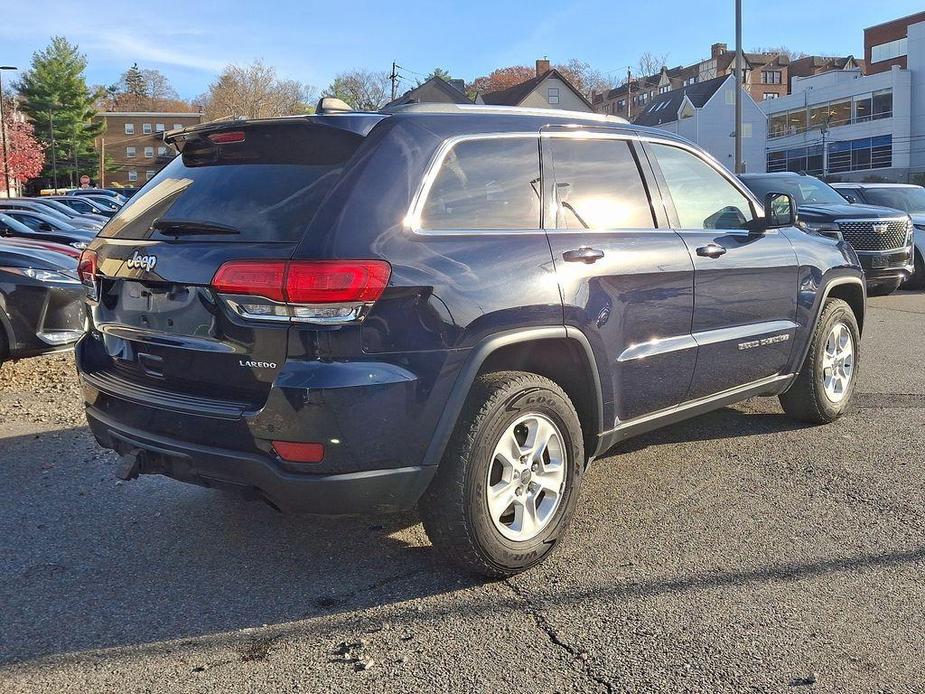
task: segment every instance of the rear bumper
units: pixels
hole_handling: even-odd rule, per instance
[[[297,474],[286,471],[271,457],[182,441],[133,429],[106,416],[92,407],[88,407],[87,415],[90,428],[101,445],[123,454],[138,453],[142,474],[162,474],[183,481],[211,487],[236,489],[247,496],[265,499],[282,511],[337,515],[346,514],[395,512],[414,506],[429,484],[437,470],[435,466],[404,467],[337,474]]]

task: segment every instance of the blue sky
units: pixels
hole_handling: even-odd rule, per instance
[[[27,67],[33,52],[44,47],[52,34],[62,34],[78,44],[89,59],[87,77],[90,84],[111,84],[132,62],[164,72],[184,99],[201,94],[226,63],[246,64],[258,57],[277,68],[281,76],[324,88],[338,71],[356,67],[387,70],[394,59],[406,68],[405,75],[411,80],[439,65],[468,80],[505,64],[529,64],[546,54],[554,63],[576,57],[603,71],[623,72],[642,52],[667,53],[669,66],[690,63],[708,55],[711,42],[734,43],[733,0],[606,0],[422,2],[418,0],[330,2],[283,0],[164,3],[62,2],[5,2],[0,33],[0,63]],[[783,45],[810,53],[863,55],[863,27],[922,10],[922,0],[811,2],[804,0],[744,0],[744,44],[747,48]]]

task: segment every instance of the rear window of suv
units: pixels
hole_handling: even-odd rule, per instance
[[[135,239],[158,238],[185,240],[218,240],[234,242],[298,242],[327,193],[339,178],[344,166],[353,156],[365,138],[352,132],[302,122],[298,123],[249,125],[230,129],[243,134],[243,141],[215,144],[203,136],[187,142],[181,154],[163,169],[111,219],[99,236]]]
[[[421,227],[430,230],[467,230],[538,229],[540,225],[540,200],[539,141],[537,137],[522,138],[486,138],[458,142],[446,155],[430,189],[421,214]]]

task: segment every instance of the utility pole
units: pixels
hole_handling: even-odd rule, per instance
[[[735,155],[735,164],[734,169],[735,173],[742,173],[742,99],[743,73],[744,69],[742,47],[742,5],[741,0],[735,0],[735,31],[736,35],[735,80]]]
[[[827,117],[820,130],[822,139],[822,176],[824,181],[827,177],[828,173],[828,153],[827,149],[826,138],[828,131],[828,119]]]
[[[105,136],[100,136],[100,166],[99,187],[105,187],[104,173],[105,167]]]
[[[3,103],[2,72],[9,70],[16,70],[16,67],[7,65],[0,65],[0,138],[2,138],[3,170],[5,197],[10,198],[9,181],[8,160],[8,152],[5,125],[5,120],[3,110]]]
[[[391,86],[391,100],[395,100],[397,96],[397,87],[398,75],[397,71],[399,67],[394,60],[392,63],[392,68],[390,76]]]
[[[627,120],[630,121],[632,120],[632,107],[631,90],[631,86],[632,76],[631,69],[628,65],[627,70]]]

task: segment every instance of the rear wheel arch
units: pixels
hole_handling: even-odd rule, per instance
[[[592,456],[597,447],[597,439],[603,428],[603,403],[598,372],[591,346],[583,334],[560,325],[503,332],[485,339],[473,348],[454,384],[425,455],[423,465],[435,465],[441,460],[472,387],[479,376],[489,372],[516,370],[537,373],[557,383],[566,393],[578,412],[585,443],[586,456]]]

